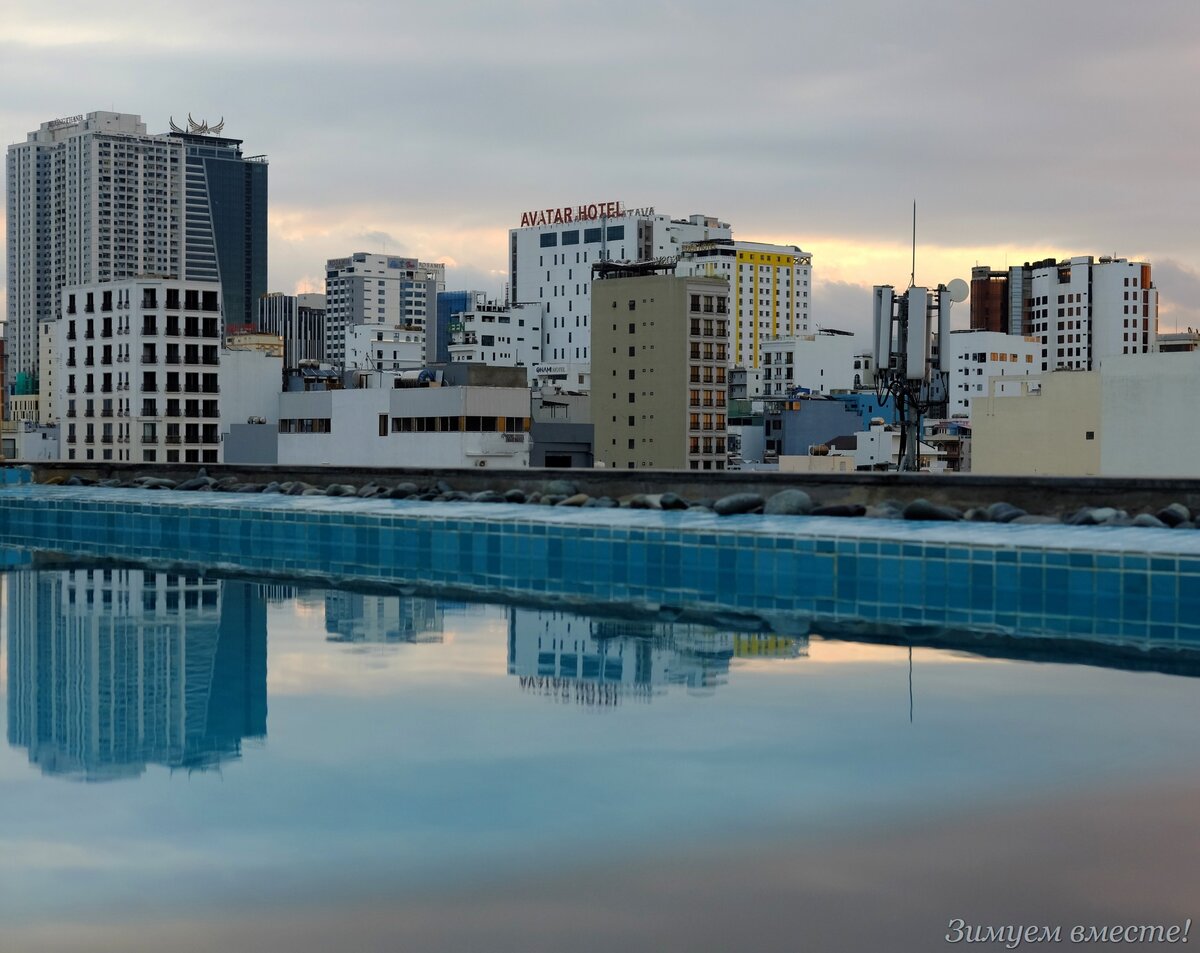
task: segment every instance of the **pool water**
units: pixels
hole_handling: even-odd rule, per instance
[[[1184,922],[1200,897],[1200,684],[1187,654],[1155,671],[1135,671],[1127,655],[1042,653],[1038,662],[903,643],[871,631],[684,616],[646,602],[566,607],[553,593],[449,597],[435,585],[398,590],[277,572],[263,579],[240,565],[216,572],[129,557],[104,562],[86,545],[67,557],[25,548],[5,551],[0,768],[0,948],[15,950],[932,950],[944,948],[948,923],[1073,925]]]

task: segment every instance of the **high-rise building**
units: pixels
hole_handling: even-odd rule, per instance
[[[445,265],[441,263],[426,263],[407,258],[358,252],[350,256],[326,261],[326,360],[338,364],[346,363],[347,328],[357,325],[380,325],[391,328],[423,332],[430,317],[436,314],[438,293],[445,290]]]
[[[594,454],[597,465],[624,468],[724,469],[727,457],[726,420],[730,297],[727,279],[659,273],[672,267],[602,265],[591,289],[594,341],[592,405],[594,428]]]
[[[253,323],[259,296],[266,291],[266,212],[267,166],[263,157],[243,157],[238,140],[221,137],[222,122],[212,129],[201,123],[165,134],[150,134],[137,114],[96,112],[45,122],[23,142],[11,145],[7,152],[8,338],[11,357],[4,394],[37,394],[39,389],[38,322],[54,320],[61,311],[61,288],[150,276],[220,282],[227,320],[240,324]]]
[[[224,319],[229,324],[252,325],[257,317],[259,299],[267,290],[267,164],[264,156],[244,156],[241,149],[242,140],[226,138],[209,130],[189,132],[172,131],[168,138],[182,144],[186,168],[184,259],[183,277],[195,281],[215,281],[221,284]]]
[[[242,740],[266,735],[266,608],[252,584],[136,569],[103,567],[14,574],[8,607],[8,743],[27,750],[29,760],[45,773],[99,782],[137,776],[150,764],[193,770],[210,768],[240,756]]]
[[[1092,370],[1103,357],[1132,353],[1150,353],[1158,351],[1158,293],[1153,284],[1150,264],[1120,258],[1081,256],[1062,261],[1050,259],[1012,267],[1005,274],[981,265],[972,271],[971,328],[1041,338],[1040,370]]]
[[[762,345],[768,341],[808,334],[810,323],[811,254],[795,246],[717,239],[684,244],[677,273],[724,278],[729,284],[734,312],[730,332],[731,358],[733,365],[749,368],[762,366]]]
[[[284,343],[284,369],[296,369],[303,360],[319,361],[324,360],[326,311],[325,295],[312,293],[293,295],[271,293],[260,297],[256,330],[281,337]]]
[[[517,304],[533,303],[543,309],[541,359],[543,381],[571,391],[589,391],[593,351],[590,294],[593,264],[602,261],[641,261],[678,256],[685,243],[732,238],[730,226],[706,215],[694,215],[682,220],[655,213],[654,208],[628,209],[619,201],[525,212],[518,227],[510,230],[510,303]]]

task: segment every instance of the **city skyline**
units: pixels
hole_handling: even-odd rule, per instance
[[[146,43],[137,25],[149,5],[129,2],[101,13],[79,5],[51,26],[41,9],[20,1],[10,15],[3,48],[9,96],[0,116],[10,144],[51,118],[110,108],[140,114],[154,133],[192,116],[216,124],[271,160],[270,291],[321,291],[325,259],[362,250],[447,262],[447,286],[498,292],[507,278],[506,237],[525,209],[606,199],[682,217],[699,212],[729,221],[738,239],[798,244],[813,254],[815,324],[866,328],[870,284],[908,282],[911,201],[918,202],[917,281],[930,284],[968,275],[973,264],[1001,267],[1040,257],[1109,254],[1152,261],[1162,296],[1162,329],[1200,325],[1200,247],[1188,217],[1192,184],[1186,129],[1149,135],[1183,110],[1197,69],[1190,50],[1200,14],[1182,3],[1161,3],[1134,16],[1112,3],[1048,9],[1013,3],[1002,17],[955,5],[927,3],[901,8],[865,3],[837,10],[760,5],[752,18],[719,6],[610,6],[602,20],[574,8],[542,4],[502,9],[460,3],[411,31],[370,28],[385,8],[364,2],[336,23],[296,6],[284,21],[273,6],[218,4],[202,23],[155,13],[158,43]],[[57,54],[71,55],[72,72],[47,83],[35,65]],[[84,92],[76,77],[94,76]]]

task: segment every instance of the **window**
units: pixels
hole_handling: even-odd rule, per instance
[[[544,248],[551,247],[556,247],[558,243],[558,233],[543,233],[540,237],[540,247]]]
[[[579,243],[579,230],[568,230],[563,232],[561,240],[562,245],[575,245]]]
[[[623,240],[625,235],[624,225],[618,225],[616,226],[609,226],[607,229],[607,240]]]
[[[387,436],[388,432],[388,417],[386,413],[378,415],[378,436]]]

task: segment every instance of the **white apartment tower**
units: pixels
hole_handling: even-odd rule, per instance
[[[326,261],[326,361],[344,365],[347,355],[347,328],[358,325],[378,325],[403,330],[423,331],[431,314],[436,315],[437,293],[445,290],[445,265],[441,263],[426,263],[407,258],[358,252],[350,256]]]
[[[1109,257],[1077,256],[1060,262],[1052,258],[994,271],[984,265],[972,269],[971,324],[972,330],[1007,331],[1012,334],[1037,336],[1041,341],[1040,370],[1096,370],[1101,359],[1121,354],[1158,352],[1158,298],[1149,263]]]
[[[617,201],[524,212],[519,227],[510,230],[510,304],[533,304],[543,309],[541,359],[546,378],[567,390],[591,391],[591,309],[590,298],[592,265],[599,261],[637,261],[678,256],[686,243],[732,238],[731,226],[707,215],[693,215],[686,219],[673,219],[650,208],[632,209]]]
[[[54,349],[59,364],[52,404],[61,427],[61,455],[65,460],[167,463],[220,463],[223,433],[234,423],[274,408],[281,385],[282,358],[259,352],[226,352],[222,347],[220,285],[208,282],[189,282],[167,279],[133,279],[64,288],[62,316],[56,323]]]
[[[531,384],[535,384],[541,359],[542,323],[543,311],[538,305],[511,305],[495,301],[477,300],[471,308],[455,316],[450,328],[449,354],[452,362],[482,363],[492,366],[525,367]]]
[[[1026,299],[1030,334],[1042,339],[1041,369],[1051,371],[1059,369],[1094,370],[1103,358],[1120,354],[1158,352],[1158,293],[1152,281],[1150,264],[1118,258],[1080,256],[1061,262],[1045,262],[1033,265]]]

